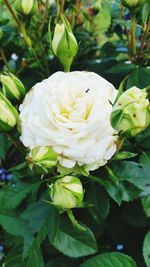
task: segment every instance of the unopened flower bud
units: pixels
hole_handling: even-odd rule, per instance
[[[65,176],[65,177],[58,179],[57,179],[55,183],[49,186],[50,191],[50,195],[54,205],[58,206],[61,209],[69,209],[77,207],[80,207],[82,204],[84,193],[83,188],[81,182],[77,177],[71,176]]]
[[[94,3],[93,7],[93,11],[94,15],[96,15],[100,12],[101,8],[101,1],[99,0],[98,1]]]
[[[134,86],[122,94],[114,105],[113,110],[111,114],[111,119],[110,117],[112,127],[119,132],[127,132],[132,136],[134,136],[142,131],[150,125],[150,104],[148,99],[147,98],[147,93],[144,89],[142,90]]]
[[[7,98],[11,101],[15,101],[16,102],[23,98],[25,96],[26,92],[25,88],[22,82],[14,75],[10,73],[8,74],[2,74],[0,75],[0,79],[2,83],[2,91],[6,98]]]
[[[16,7],[17,12],[20,14],[27,16],[31,16],[35,14],[38,10],[38,5],[37,0],[17,0]]]
[[[13,129],[15,126],[17,122],[18,118],[18,113],[17,111],[9,101],[9,100],[6,99],[4,95],[0,92],[0,132],[7,132]]]
[[[138,8],[145,3],[145,0],[122,0],[122,4],[126,7],[131,10],[134,10]]]
[[[76,56],[78,49],[78,45],[74,35],[72,31],[69,23],[66,18],[63,17],[60,22],[56,24],[54,32],[54,34],[52,42],[52,49],[54,54],[58,59],[64,68],[65,71],[69,71],[74,58]]]
[[[45,170],[45,171],[49,170],[49,169],[57,164],[57,155],[51,147],[37,147],[33,148],[26,158],[29,163],[31,167],[36,166],[37,166]]]

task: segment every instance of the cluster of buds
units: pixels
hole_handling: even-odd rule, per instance
[[[38,4],[37,0],[17,0],[16,7],[16,11],[20,14],[26,16],[33,16],[36,12],[37,14],[38,8]]]
[[[78,207],[81,207],[82,205],[84,195],[84,191],[80,180],[76,177],[72,176],[65,176],[65,177],[58,179],[51,185],[48,185],[49,189],[50,196],[52,200],[53,204],[53,205],[57,206],[60,210],[66,210]]]
[[[65,177],[57,179],[53,184],[49,185],[48,185],[50,197],[51,197],[52,203],[54,205],[60,210],[66,210],[82,206],[82,204],[84,193],[81,181],[76,177],[72,176],[65,176]],[[45,172],[46,173],[48,173],[52,167],[55,167],[57,163],[57,155],[53,150],[51,147],[36,147],[30,151],[26,158],[28,162],[31,169],[36,168]]]
[[[1,73],[0,77],[2,85],[2,92],[0,92],[0,132],[7,132],[12,130],[16,125],[18,121],[18,113],[17,109],[13,106],[9,100],[13,101],[11,102],[16,102],[23,98],[26,92],[24,86],[20,80],[14,75],[10,73],[6,74],[6,73],[2,74]]]
[[[54,30],[54,34],[52,42],[52,49],[54,54],[58,59],[64,68],[65,72],[70,71],[70,67],[73,61],[73,60],[77,53],[78,49],[78,45],[74,35],[71,29],[71,27],[67,19],[63,16],[61,16],[61,17],[56,25]]]
[[[125,132],[129,134],[130,136],[134,136],[142,131],[147,128],[150,124],[150,103],[147,97],[148,95],[145,89],[142,90],[134,86],[122,94],[114,105],[113,110],[111,114],[111,119],[110,117],[112,127],[118,132]]]

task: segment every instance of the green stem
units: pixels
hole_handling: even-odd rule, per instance
[[[150,19],[149,19],[145,28],[143,34],[140,47],[138,57],[140,60],[142,57],[143,47],[147,37],[150,30]],[[147,48],[148,46],[148,41],[147,43]]]
[[[72,66],[68,65],[70,66],[64,66],[64,72],[70,72],[70,67]]]
[[[64,14],[64,10],[65,0],[61,0],[59,1],[60,3],[60,13],[59,14],[60,16]]]
[[[78,222],[75,218],[73,214],[72,210],[68,210],[67,213],[69,218],[75,227],[82,231],[85,231],[87,229],[83,228],[85,227],[80,224]]]
[[[60,9],[59,0],[56,0],[56,8],[57,12],[56,16],[59,17],[60,11]]]
[[[14,19],[18,25],[21,33],[22,33],[23,38],[27,46],[30,47],[32,46],[32,43],[30,38],[27,34],[25,27],[21,22],[18,17],[13,10],[11,6],[8,1],[9,0],[4,0],[5,3],[7,7]]]
[[[131,32],[130,30],[131,38],[131,58],[132,62],[135,62],[136,52],[136,17],[134,13],[131,13]]]
[[[49,7],[49,2],[50,1],[46,0],[45,7],[45,11],[43,16],[42,23],[40,28],[41,36],[42,36],[44,26],[45,22],[46,21],[48,17]]]
[[[27,45],[28,48],[30,48],[36,61],[38,62],[39,66],[43,72],[44,73],[45,73],[45,69],[44,68],[41,64],[37,56],[35,51],[32,46],[32,42],[30,38],[27,34],[25,27],[26,26],[22,23],[21,22],[17,16],[14,12],[11,6],[8,2],[9,1],[5,0],[4,1],[8,9],[12,15],[19,27],[20,31],[21,32],[26,45]]]
[[[21,23],[17,15],[16,15],[11,7],[11,6],[7,0],[4,0],[5,3],[8,9],[12,15],[16,22],[20,27]]]
[[[0,54],[4,63],[8,70],[8,71],[13,72],[13,71],[10,66],[6,58],[4,51],[2,47],[0,47]]]
[[[27,46],[30,48],[32,47],[32,43],[30,38],[27,34],[24,24],[21,24],[20,27],[19,26],[21,32],[23,36],[23,38]]]

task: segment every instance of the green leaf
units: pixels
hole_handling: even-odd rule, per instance
[[[39,201],[32,204],[22,213],[21,218],[24,220],[28,221],[28,226],[31,231],[32,229],[32,233],[35,233],[39,231],[41,227],[44,222],[44,221],[47,216],[49,211],[51,211],[51,206],[43,202],[45,201]],[[52,213],[53,215],[53,212]]]
[[[147,216],[148,217],[150,217],[150,195],[149,195],[145,197],[144,197],[141,199],[143,208],[145,213]]]
[[[141,194],[142,190],[138,189],[134,184],[130,184],[130,183],[125,181],[123,182],[118,180],[117,183],[111,180],[106,179],[108,178],[103,179],[93,176],[90,175],[90,177],[93,181],[97,183],[101,186],[101,185],[104,186],[105,189],[111,198],[120,205],[122,201],[126,201],[128,202],[133,200],[139,196]]]
[[[5,259],[5,267],[11,267],[9,266],[18,267],[26,267],[26,264],[22,262],[22,245],[20,242],[19,244],[14,244],[12,248],[8,251],[10,252],[6,254]],[[17,243],[17,241],[15,242]]]
[[[123,93],[126,87],[126,83],[127,83],[128,76],[126,76],[121,82],[118,89],[118,93],[117,96],[113,105],[115,105],[115,104],[118,100],[119,98]]]
[[[110,69],[109,68],[108,73],[113,73],[111,74],[118,73],[122,73],[126,74],[125,73],[127,74],[136,68],[136,65],[132,64],[120,63],[114,66]]]
[[[119,151],[118,154],[117,152],[113,158],[113,160],[121,160],[126,159],[133,158],[137,156],[137,153],[133,153],[126,151]]]
[[[150,13],[150,4],[146,3],[145,4],[143,7],[142,12],[142,21],[144,25],[147,21],[149,17]]]
[[[27,196],[28,194],[32,192],[36,192],[41,184],[41,182],[40,182],[33,184],[28,184],[20,182],[16,183],[18,184],[12,185],[8,185],[3,189],[0,192],[0,206],[1,210],[4,209],[8,210],[9,209],[13,209],[17,207]]]
[[[137,145],[141,148],[145,149],[146,150],[150,150],[150,127],[148,127],[148,128],[139,134],[137,135],[136,139]]]
[[[117,252],[113,252],[111,253],[107,253],[101,254],[87,260],[82,264],[81,263],[80,267],[137,267],[137,266],[133,259],[126,255]]]
[[[146,236],[144,240],[143,249],[143,253],[144,259],[146,263],[147,267],[150,267],[150,231],[149,231]]]
[[[120,181],[128,181],[128,182],[133,184],[138,188],[146,192],[147,194],[150,193],[150,181],[149,176],[150,170],[150,166],[146,166],[141,164],[136,163],[136,162],[123,161],[121,162],[117,162],[117,164],[112,164],[111,167],[116,176],[118,176]]]
[[[110,206],[109,203],[109,199],[105,191],[101,187],[96,185],[97,184],[91,183],[88,188],[86,192],[86,201],[90,204],[92,204],[92,206],[88,209],[89,211],[96,223],[100,224],[105,220],[109,213]]]
[[[150,151],[147,152],[143,151],[142,150],[142,155],[141,155],[139,160],[141,164],[142,163],[143,165],[150,166]]]
[[[116,202],[120,205],[122,201],[124,201],[129,202],[133,200],[139,196],[141,192],[141,190],[137,188],[137,187],[132,184],[126,183],[127,182],[121,183],[123,182],[118,182],[118,184],[114,184],[113,182],[107,182],[104,186],[110,197]]]
[[[129,88],[133,86],[137,86],[138,88],[142,88],[141,89],[146,87],[150,85],[150,70],[149,68],[139,67],[139,68],[133,71],[129,77],[127,83],[127,88]]]
[[[90,229],[84,226],[84,230],[81,230],[73,225],[70,221],[67,216],[61,216],[59,222],[58,220],[56,221],[55,219],[55,225],[52,224],[54,224],[54,220],[50,221],[52,228],[49,232],[48,236],[50,241],[56,249],[57,249],[64,254],[70,257],[77,258],[77,257],[81,257],[89,255],[96,253],[97,249],[96,241],[94,236]]]
[[[41,250],[39,246],[35,243],[37,242],[35,242],[33,247],[32,248],[26,267],[44,267],[44,263]]]
[[[24,234],[26,230],[26,223],[17,216],[13,216],[0,214],[0,224],[4,230],[10,234],[17,236],[24,236]]]
[[[33,232],[37,232],[38,231],[36,238],[32,235],[31,234],[27,236],[27,233],[24,237],[23,257],[23,259],[24,259],[30,255],[35,242],[40,247],[41,244],[46,238],[48,231],[52,229],[49,229],[50,225],[49,221],[51,220],[51,216],[55,220],[54,207],[49,206],[48,212],[48,215],[45,214],[42,220],[42,222],[40,218],[39,217],[40,223],[39,225],[35,224],[35,226],[38,226],[38,229],[34,227]],[[39,209],[39,213],[40,211],[43,215],[42,209],[41,212]],[[33,212],[33,216],[35,216],[34,211]],[[39,204],[40,206],[40,201]],[[54,223],[55,226],[55,221]]]

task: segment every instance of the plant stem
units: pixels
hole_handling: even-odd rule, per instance
[[[131,13],[131,32],[130,30],[131,38],[131,58],[132,62],[135,62],[136,52],[136,18],[134,13]]]
[[[24,24],[21,24],[20,27],[19,26],[21,32],[23,36],[23,38],[26,44],[29,48],[32,47],[32,43],[30,38],[27,34]]]
[[[32,43],[30,38],[27,34],[24,24],[22,24],[17,15],[16,15],[8,1],[9,0],[4,0],[5,3],[7,7],[14,19],[18,25],[21,33],[22,33],[23,38],[27,46],[30,47],[32,46]]]
[[[8,71],[13,72],[13,71],[10,66],[6,58],[4,51],[2,47],[0,47],[0,54],[4,63],[8,70]]]
[[[56,0],[56,8],[57,12],[56,16],[59,17],[60,11],[60,9],[59,0]]]
[[[38,62],[39,66],[43,72],[44,73],[45,73],[45,69],[44,68],[41,64],[37,56],[35,51],[32,46],[32,42],[30,38],[27,34],[25,27],[26,26],[22,23],[21,22],[18,17],[14,12],[11,6],[8,1],[9,0],[4,0],[5,3],[8,9],[12,15],[19,27],[21,33],[25,42],[25,43],[29,49],[31,49],[33,55],[36,61]],[[48,2],[48,0],[47,0],[47,4]]]
[[[70,66],[64,66],[64,72],[70,72]]]
[[[7,0],[4,0],[5,3],[8,9],[12,15],[16,22],[20,27],[21,23],[17,15],[16,15],[11,7],[11,6]]]
[[[84,231],[87,229],[83,228],[85,227],[80,224],[78,222],[75,218],[73,214],[72,210],[68,210],[67,213],[69,218],[75,227],[79,229],[80,231]]]
[[[45,7],[45,11],[43,17],[42,23],[40,28],[41,36],[42,36],[44,26],[46,19],[47,21],[49,8],[49,4],[48,0],[46,0]]]
[[[141,59],[142,57],[143,47],[147,37],[150,30],[150,17],[147,23],[142,36],[141,45],[139,50],[138,59]],[[146,48],[148,48],[148,43],[147,41]]]
[[[60,16],[64,14],[64,10],[65,0],[61,0],[59,1],[60,3],[60,13],[59,14]]]

